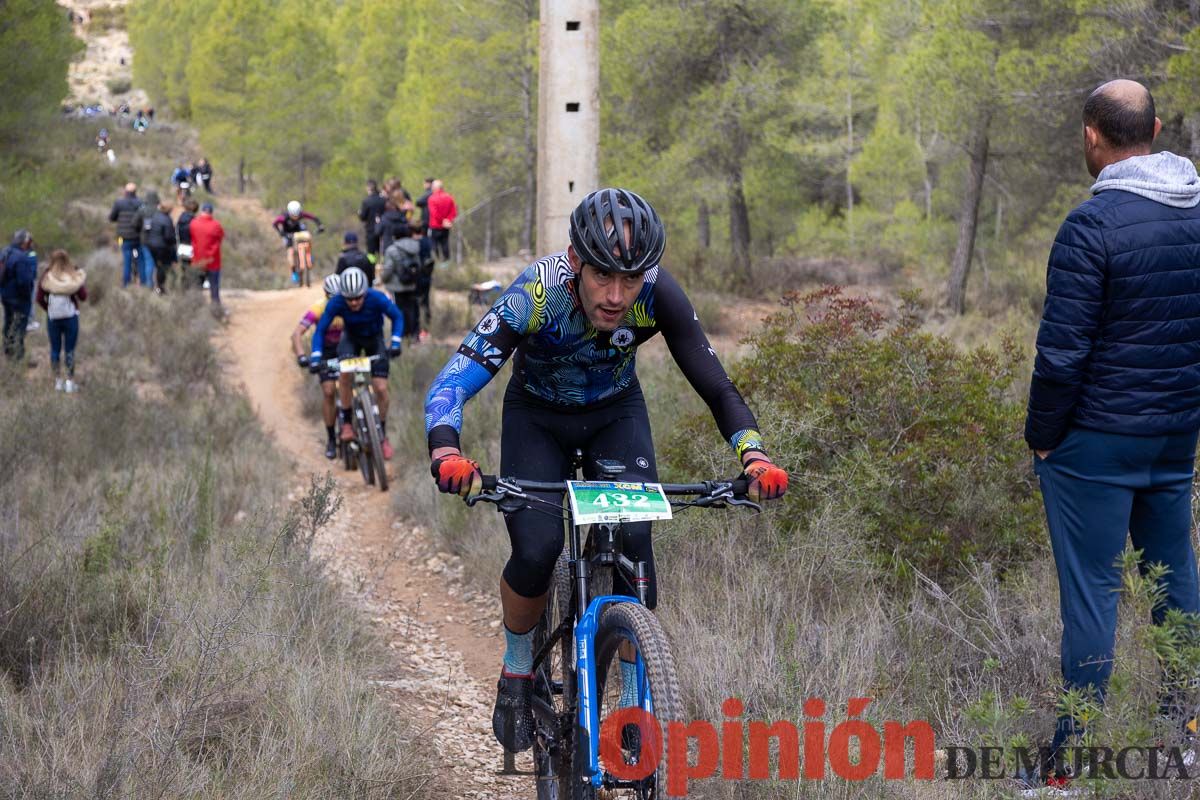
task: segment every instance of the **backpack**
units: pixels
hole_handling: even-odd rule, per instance
[[[416,283],[420,266],[419,251],[419,244],[412,240],[399,240],[395,246],[402,252],[397,267],[393,272],[393,278],[403,285],[411,285]],[[418,250],[414,252],[403,245],[406,241],[418,246]]]

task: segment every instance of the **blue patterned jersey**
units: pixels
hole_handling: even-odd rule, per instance
[[[575,276],[565,252],[542,259],[525,269],[476,325],[434,381],[426,397],[426,429],[430,448],[458,445],[464,405],[513,357],[513,381],[524,391],[549,404],[576,410],[611,398],[636,385],[636,348],[661,331],[672,355],[691,384],[711,408],[722,433],[739,455],[748,450],[763,450],[756,421],[720,363],[682,289],[662,267],[648,269],[642,289],[619,326],[611,331],[599,331],[591,325],[578,299]]]

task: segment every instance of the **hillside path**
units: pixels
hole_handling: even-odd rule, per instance
[[[432,765],[449,797],[507,800],[534,796],[531,776],[501,776],[502,752],[492,735],[490,722],[495,676],[502,652],[497,598],[482,597],[464,586],[457,558],[438,551],[424,530],[401,521],[392,508],[391,495],[365,486],[358,472],[349,473],[323,457],[324,430],[302,414],[303,382],[314,379],[297,368],[289,343],[290,334],[307,307],[320,298],[320,288],[228,293],[230,323],[217,342],[234,380],[240,383],[266,429],[295,465],[295,497],[307,487],[310,475],[333,473],[344,498],[343,508],[315,545],[347,592],[360,604],[391,654],[386,674],[376,676],[376,684],[389,696],[394,706],[432,740],[439,762]],[[528,755],[517,758],[517,769],[530,770]]]

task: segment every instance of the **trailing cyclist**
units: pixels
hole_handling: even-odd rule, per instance
[[[391,460],[394,451],[387,438],[386,423],[389,402],[388,389],[389,361],[401,354],[401,338],[404,328],[403,316],[395,304],[384,292],[369,288],[366,274],[358,268],[349,268],[340,277],[340,292],[329,300],[316,326],[309,363],[310,371],[319,372],[324,366],[324,341],[335,317],[343,320],[343,332],[336,349],[337,358],[375,355],[384,356],[373,361],[371,367],[371,381],[378,405],[382,438],[381,449],[385,459]],[[339,389],[342,411],[340,438],[344,443],[355,439],[351,413],[352,375],[344,374],[339,377]],[[384,316],[392,321],[390,345],[384,343]]]
[[[300,280],[299,266],[293,240],[295,234],[306,229],[305,220],[310,220],[316,223],[318,232],[324,232],[324,227],[320,219],[314,215],[303,210],[300,202],[294,200],[287,203],[286,212],[273,219],[273,226],[284,242],[289,265],[292,271],[292,282],[298,284]]]
[[[626,466],[624,474],[606,480],[657,482],[655,454],[646,407],[635,370],[636,348],[661,331],[676,363],[711,410],[723,437],[729,442],[750,484],[748,495],[754,500],[779,498],[787,489],[787,474],[767,457],[754,417],[718,360],[685,293],[660,263],[666,235],[658,215],[644,199],[625,189],[605,189],[589,194],[571,215],[568,251],[549,256],[527,267],[477,324],[431,386],[426,399],[426,426],[432,474],[442,492],[471,496],[482,489],[478,464],[461,454],[459,440],[465,402],[491,380],[514,353],[514,366],[504,399],[501,438],[501,474],[545,483],[570,479],[573,450],[583,450],[585,478],[596,479],[593,466],[598,459],[612,459]],[[508,751],[522,751],[532,746],[532,632],[543,611],[554,568],[564,544],[560,519],[527,508],[505,515],[513,552],[502,573],[501,590],[506,646],[493,716],[493,733]],[[624,554],[647,565],[647,607],[655,608],[656,592],[649,522],[624,524]],[[621,575],[615,576],[613,593],[637,597],[636,589]],[[633,687],[634,662],[622,659],[623,690]],[[541,498],[558,506],[562,496],[546,494]]]
[[[291,343],[299,366],[303,369],[309,367],[310,361],[305,352],[302,340],[307,331],[320,320],[330,299],[340,291],[340,277],[336,274],[325,277],[323,285],[325,297],[309,308],[301,319],[291,335]],[[323,418],[327,435],[325,458],[334,459],[337,455],[335,432],[336,423],[335,384],[339,377],[337,372],[327,369],[316,371],[323,397]],[[343,322],[340,317],[331,320],[320,343],[322,352],[336,352],[342,336]]]

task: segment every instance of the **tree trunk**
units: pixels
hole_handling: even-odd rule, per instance
[[[967,280],[972,260],[978,224],[978,216],[983,190],[989,151],[989,133],[991,110],[984,110],[981,114],[971,134],[967,150],[969,163],[960,210],[957,245],[953,257],[948,285],[948,303],[953,313],[961,315],[964,311]]]
[[[239,158],[238,167],[238,194],[244,194],[246,186],[245,163],[245,159],[244,156]]]
[[[846,160],[845,181],[846,203],[846,226],[849,246],[853,248],[855,243],[854,224],[854,194],[851,176],[851,166],[854,155],[854,118],[853,83],[852,79],[848,79],[849,88],[846,94]],[[848,69],[848,75],[852,75],[852,60],[848,53],[848,59],[851,63]]]
[[[710,210],[707,201],[702,199],[699,203],[697,224],[698,242],[702,250],[708,250],[711,245],[711,229]]]
[[[1189,157],[1194,161],[1200,159],[1200,114],[1189,114],[1185,119],[1185,127],[1187,131],[1189,139]]]
[[[747,285],[752,279],[750,252],[751,235],[748,209],[744,193],[743,176],[739,165],[731,174],[728,185],[729,197],[731,261],[739,280]]]

